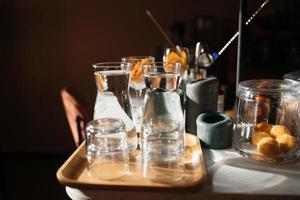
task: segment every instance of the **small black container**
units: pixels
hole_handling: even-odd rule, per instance
[[[218,90],[219,81],[214,77],[204,79],[200,80],[191,81],[186,84],[186,94],[185,115],[186,131],[195,135],[197,134],[197,130],[196,121],[197,117],[202,113],[209,112],[217,112]]]

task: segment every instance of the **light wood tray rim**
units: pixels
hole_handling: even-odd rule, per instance
[[[67,186],[78,188],[91,188],[95,189],[100,188],[107,188],[130,189],[148,189],[146,188],[153,189],[175,189],[177,190],[191,188],[191,189],[197,187],[206,180],[206,174],[207,174],[205,162],[202,151],[200,143],[198,137],[187,133],[186,138],[192,139],[193,143],[195,140],[197,143],[197,152],[199,152],[200,164],[199,168],[195,171],[191,170],[191,172],[197,174],[196,180],[188,181],[184,181],[184,185],[180,184],[181,185],[176,185],[157,182],[145,182],[137,180],[138,181],[128,182],[126,181],[122,182],[122,179],[116,182],[112,181],[105,181],[101,182],[97,181],[95,182],[91,180],[87,180],[83,178],[80,178],[80,175],[84,175],[87,171],[83,169],[84,163],[79,164],[80,168],[79,169],[76,167],[76,163],[81,162],[86,162],[82,155],[83,150],[84,152],[85,145],[84,141],[72,154],[62,165],[58,170],[56,174],[58,180],[62,185]],[[78,179],[73,178],[67,175],[69,173],[78,173],[79,175]]]

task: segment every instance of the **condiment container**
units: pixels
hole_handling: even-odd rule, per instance
[[[237,92],[237,116],[234,133],[234,146],[237,152],[248,158],[260,161],[273,163],[276,162],[287,162],[292,161],[298,158],[300,153],[300,91],[300,83],[289,80],[261,79],[259,80],[248,80],[240,83]]]

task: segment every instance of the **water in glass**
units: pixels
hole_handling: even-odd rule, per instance
[[[130,74],[130,63],[100,63],[93,65],[95,69],[94,73],[97,87],[97,95],[94,110],[94,119],[107,118],[117,118],[122,120],[125,124],[127,134],[128,142],[128,147],[130,152],[134,151],[137,147],[137,136],[135,126],[133,122],[132,117],[129,101],[128,92],[128,86]]]

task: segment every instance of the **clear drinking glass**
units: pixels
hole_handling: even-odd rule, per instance
[[[120,119],[124,121],[128,140],[128,147],[130,152],[134,151],[137,147],[137,136],[135,127],[133,122],[132,117],[129,101],[128,88],[129,83],[130,71],[131,63],[126,63],[115,62],[111,63],[97,63],[93,65],[97,89],[97,95],[94,110],[94,119],[107,118],[116,118]]]
[[[178,46],[175,48],[166,48],[164,52],[163,59],[164,62],[176,63],[180,63],[181,65],[180,74],[183,79],[186,80],[187,76],[187,71],[189,67],[190,56],[188,48],[184,47],[180,47]]]
[[[122,57],[121,60],[122,62],[131,64],[130,76],[129,87],[129,92],[130,102],[132,113],[132,117],[136,127],[137,132],[140,132],[142,120],[142,110],[143,102],[146,90],[145,84],[144,81],[144,77],[142,67],[143,64],[146,64],[151,63],[155,61],[155,58],[150,56],[131,56],[127,57]]]
[[[141,136],[141,141],[143,165],[143,175],[152,180],[163,182],[173,182],[181,179],[181,174],[177,172],[182,168],[184,149],[184,120],[183,113],[178,92],[178,85],[180,77],[180,63],[153,63],[144,65],[143,66],[146,87],[147,89],[144,104],[144,109]]]
[[[124,123],[122,120],[113,118],[103,118],[95,120],[88,123],[86,127],[86,140],[87,166],[89,175],[95,178],[106,180],[110,180],[120,178],[126,175],[130,172],[129,161],[129,154],[127,142],[127,136]]]

